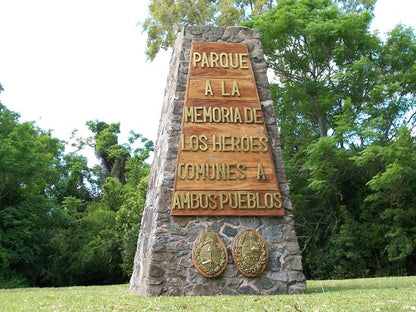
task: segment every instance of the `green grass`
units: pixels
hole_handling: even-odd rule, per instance
[[[128,285],[95,286],[85,287],[5,289],[0,290],[0,311],[176,311],[272,311],[378,311],[416,311],[416,277],[392,277],[386,278],[322,281],[307,281],[308,293],[303,295],[253,296],[182,297],[161,297],[143,298],[128,292]]]

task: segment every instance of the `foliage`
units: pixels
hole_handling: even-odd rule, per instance
[[[87,203],[85,210],[75,209],[67,209],[72,220],[68,227],[53,238],[53,244],[55,248],[53,253],[54,265],[50,271],[47,282],[50,285],[91,285],[119,283],[124,282],[129,278],[131,271],[143,207],[147,189],[147,178],[150,166],[145,162],[153,148],[153,143],[138,134],[132,133],[129,139],[129,145],[118,145],[119,124],[110,124],[97,121],[87,123],[91,131],[95,134],[94,141],[97,156],[101,157],[104,172],[110,173],[105,180],[101,179],[102,195]],[[83,206],[79,200],[67,197],[65,203],[67,208]],[[115,160],[123,160],[123,170],[119,170],[120,167],[114,168]],[[141,142],[136,149],[132,148],[138,138]],[[115,177],[109,176],[117,170]]]
[[[128,144],[118,145],[119,125],[96,121],[87,123],[95,136],[93,140],[97,154],[102,159],[103,167],[98,171],[101,177],[96,175],[97,169],[89,168],[86,158],[73,152],[64,154],[64,144],[30,122],[19,122],[19,115],[0,104],[0,268],[0,287],[35,286],[51,286],[104,284],[125,282],[130,274],[143,206],[147,188],[147,177],[149,173],[149,165],[145,162],[153,148],[153,143],[139,134],[131,133]]]
[[[146,54],[150,61],[154,59],[160,49],[166,49],[173,45],[177,34],[180,30],[182,26],[191,25],[202,25],[223,26],[236,25],[247,19],[250,14],[259,14],[271,8],[274,1],[270,0],[199,0],[195,1],[179,0],[151,0],[149,6],[149,15],[145,20],[143,24],[143,30],[148,34]]]
[[[62,144],[56,139],[52,138],[50,134],[39,129],[31,122],[18,123],[18,115],[0,104],[0,196],[0,282],[7,280],[14,280],[20,283],[36,283],[40,278],[42,269],[47,266],[47,262],[41,261],[42,257],[46,256],[49,246],[49,239],[54,233],[54,227],[61,223],[59,209],[49,194],[53,193],[53,185],[60,179],[56,168],[59,167],[59,158],[62,152]]]
[[[366,184],[371,191],[365,199],[365,206],[367,210],[377,212],[377,221],[384,225],[384,230],[381,234],[384,241],[382,252],[387,255],[387,259],[395,264],[397,273],[407,272],[406,268],[414,266],[414,257],[416,253],[415,247],[416,239],[416,208],[416,200],[413,192],[416,179],[416,169],[414,165],[416,160],[416,139],[406,127],[401,127],[397,133],[397,137],[384,146],[373,144],[354,157],[356,166],[363,167],[370,167],[378,166],[378,170]]]
[[[125,199],[118,212],[115,221],[115,227],[120,236],[121,242],[121,257],[122,261],[121,266],[125,277],[130,277],[133,269],[133,261],[135,254],[137,244],[137,240],[141,222],[148,184],[148,176],[149,172],[147,170],[147,174],[143,176],[137,184],[131,186],[126,194]]]
[[[148,8],[150,13],[142,25],[143,31],[147,33],[147,44],[146,55],[151,61],[155,58],[160,49],[167,49],[173,45],[177,34],[183,26],[193,25],[226,26],[235,26],[249,20],[253,17],[260,15],[270,10],[276,6],[276,2],[280,5],[281,1],[267,0],[198,0],[194,1],[184,0],[151,0]],[[344,12],[352,12],[373,11],[376,0],[339,0],[335,2]]]
[[[415,157],[414,133],[415,109],[416,40],[412,29],[399,25],[390,32],[385,42],[369,31],[374,1],[287,0],[280,0],[277,7],[245,24],[260,29],[263,46],[269,66],[277,76],[271,89],[276,105],[276,113],[281,130],[281,138],[300,240],[304,253],[304,264],[307,275],[313,278],[355,277],[396,274],[414,274],[416,238],[413,225],[416,206],[409,192],[416,176],[411,164]]]
[[[95,150],[96,156],[101,160],[104,180],[110,176],[118,179],[121,183],[125,183],[124,177],[125,173],[125,164],[129,156],[129,150],[124,146],[118,144],[118,135],[120,132],[120,124],[116,123],[108,124],[101,121],[88,121],[87,124],[88,128],[94,133],[94,141],[93,145]]]

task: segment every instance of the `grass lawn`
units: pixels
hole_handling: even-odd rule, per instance
[[[145,298],[129,293],[127,285],[95,286],[83,287],[0,289],[0,311],[199,311],[315,311],[416,311],[416,277],[392,277],[385,278],[342,280],[307,281],[308,293],[303,295],[251,296],[184,297],[159,297]]]

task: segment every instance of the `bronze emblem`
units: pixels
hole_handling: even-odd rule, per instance
[[[194,247],[193,257],[193,261],[194,265],[199,272],[206,277],[215,277],[221,274],[225,270],[228,260],[227,250],[225,246],[218,235],[214,232],[209,231],[202,233],[200,242]]]
[[[261,275],[266,267],[268,260],[268,248],[266,242],[262,238],[259,233],[253,230],[246,230],[238,235],[235,240],[233,245],[232,254],[234,262],[238,270],[245,276],[252,277]]]

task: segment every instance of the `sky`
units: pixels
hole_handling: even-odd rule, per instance
[[[121,141],[125,140],[130,129],[152,140],[156,140],[165,87],[169,68],[170,52],[161,52],[152,63],[147,61],[145,55],[146,35],[142,33],[141,24],[147,15],[147,0],[0,0],[0,82],[5,90],[0,95],[0,102],[9,109],[22,115],[20,121],[34,121],[41,128],[45,130],[51,129],[54,137],[64,140],[69,140],[72,130],[78,129],[80,135],[86,136],[91,135],[84,123],[89,120],[100,120],[108,123],[121,122]],[[416,29],[416,0],[378,0],[372,28],[384,33],[390,30],[398,23],[409,25]]]
[[[169,68],[170,53],[161,53],[154,62],[147,62],[144,54],[146,37],[140,26],[147,14],[147,1],[135,0],[0,0],[0,82],[5,90],[0,95],[0,101],[9,109],[19,113],[22,121],[34,121],[42,129],[52,129],[54,136],[67,141],[73,129],[80,129],[80,134],[87,135],[91,134],[85,125],[86,121],[99,119],[108,123],[120,122],[122,132],[125,138],[131,129],[152,140],[156,139],[165,86]]]

